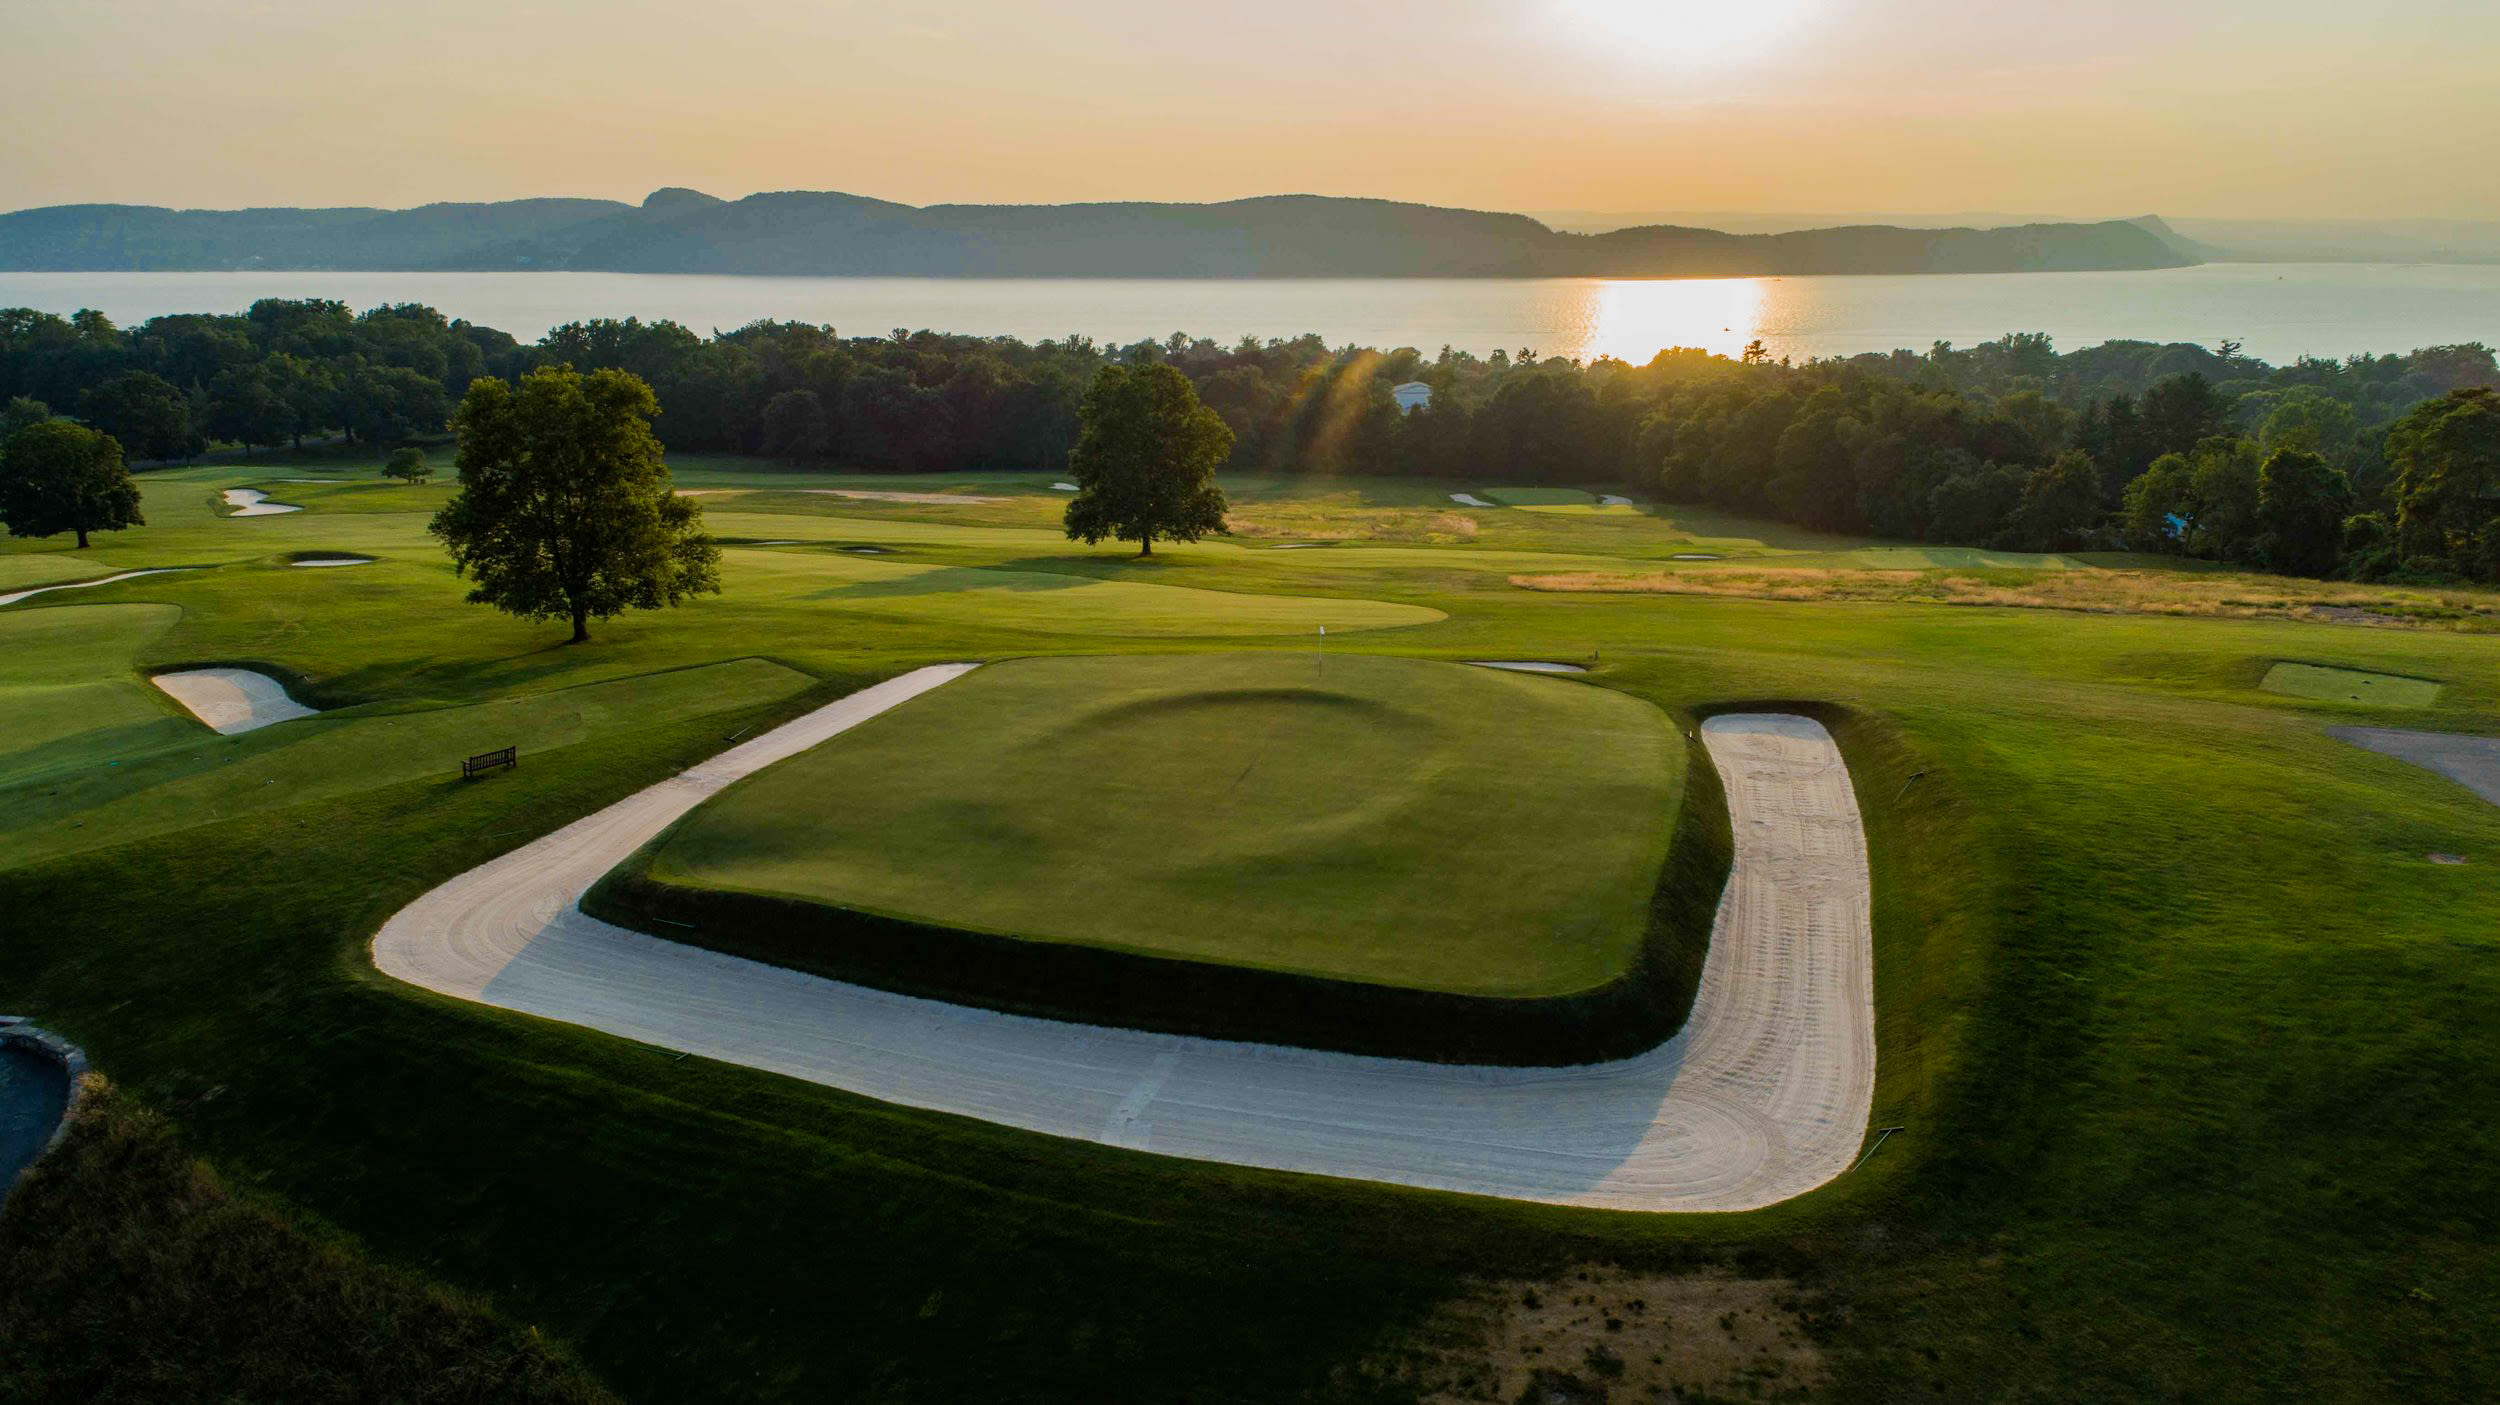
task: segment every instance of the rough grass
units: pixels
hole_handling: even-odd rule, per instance
[[[1637,949],[1675,808],[1682,750],[1657,709],[1603,689],[1456,665],[1317,653],[1032,660],[994,665],[741,783],[685,818],[652,853],[648,876],[662,883],[808,900],[1004,935],[1467,994],[1540,997],[1591,989],[1622,975]]]
[[[2156,573],[2136,570],[2057,570],[1959,569],[1885,570],[1697,565],[1690,569],[1648,572],[1585,571],[1511,576],[1512,584],[1538,591],[1691,595],[1798,601],[1861,601],[2251,619],[2283,619],[2483,632],[2500,631],[2500,596],[2477,590],[2394,587],[2242,575]]]
[[[212,1170],[184,1153],[167,1122],[90,1074],[80,1115],[63,1145],[25,1177],[0,1216],[0,1397],[19,1402],[293,1401],[606,1402],[614,1397],[536,1332],[498,1319],[484,1303],[368,1262],[346,1246],[304,1233],[280,1208],[230,1190]]]

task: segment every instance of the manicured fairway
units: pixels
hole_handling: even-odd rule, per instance
[[[2442,685],[2431,680],[2296,662],[2276,662],[2261,683],[2264,690],[2289,696],[2330,701],[2345,701],[2385,707],[2426,708],[2437,701]]]
[[[1312,633],[1323,627],[1341,633],[1432,623],[1445,616],[1433,608],[1365,599],[1330,599],[1212,591],[1149,581],[1096,581],[1057,572],[970,567],[935,567],[847,557],[834,562],[814,562],[807,568],[826,584],[808,597],[833,608],[925,622],[979,625],[1012,615],[1022,628],[1058,633],[1146,636],[1247,636]]]
[[[692,815],[658,849],[650,874],[659,881],[801,898],[992,932],[1455,992],[1535,996],[1580,990],[1617,976],[1638,944],[1670,824],[1683,751],[1657,708],[1605,689],[1450,664],[1307,652],[1207,656],[1029,659],[992,666],[747,781]]]

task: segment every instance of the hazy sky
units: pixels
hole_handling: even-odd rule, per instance
[[[2500,4],[2489,0],[1752,0],[1302,0],[883,3],[819,0],[10,0],[1,10],[0,209],[87,200],[203,206],[381,204],[562,194],[632,199],[674,183],[733,197],[761,189],[839,189],[907,201],[1202,200],[1296,190],[1527,210],[2003,210],[2112,215],[2500,217]]]

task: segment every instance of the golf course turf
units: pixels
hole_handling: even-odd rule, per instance
[[[598,625],[589,645],[470,606],[423,531],[450,485],[370,482],[287,486],[301,513],[226,521],[217,492],[307,470],[227,463],[140,474],[147,528],[0,546],[0,591],[179,565],[191,568],[1,606],[0,994],[67,1038],[229,1181],[382,1265],[480,1296],[517,1331],[539,1329],[628,1399],[1397,1400],[1418,1393],[1398,1365],[1444,1305],[1496,1280],[1567,1300],[1579,1264],[1792,1284],[1835,1400],[2475,1400],[2500,1390],[2500,1232],[2489,1175],[2500,1138],[2475,1091],[2500,1082],[2500,811],[2442,775],[2336,740],[2331,725],[2500,734],[2500,661],[2478,615],[2381,625],[2060,609],[1525,590],[1512,577],[1656,574],[1687,552],[1770,562],[1874,546],[1664,507],[1616,515],[1455,510],[1444,479],[1228,480],[1238,518],[1284,535],[1090,552],[1059,537],[1050,473],[842,479],[723,459],[682,463],[682,483],[758,490],[705,501],[714,532],[803,545],[727,552],[721,597]],[[1638,1216],[1504,1202],[1163,1158],[922,1112],[411,988],[371,969],[367,945],[389,917],[435,887],[835,698],[928,663],[1059,654],[1310,652],[1310,635],[1226,631],[1283,600],[1395,604],[1412,622],[1349,636],[1346,651],[1417,658],[1586,660],[1586,680],[1515,679],[1521,686],[1615,690],[1680,721],[1732,703],[1824,719],[1847,759],[1872,862],[1877,1060],[1871,1124],[1904,1128],[1824,1188],[1746,1215]],[[153,672],[223,665],[267,673],[323,715],[220,739],[145,682]],[[2281,659],[2442,683],[2427,707],[2284,696],[2259,684]],[[851,500],[766,489],[850,486],[1005,498],[976,504]],[[848,591],[888,565],[937,576],[923,597]],[[462,783],[458,757],[519,740],[518,770]],[[1703,1314],[1611,1335],[1670,1357]],[[1996,557],[1989,571],[2089,577],[2097,566]],[[295,570],[293,551],[376,556],[356,570]],[[47,1242],[13,1212],[1,1225],[25,1263]],[[1050,591],[976,588],[1041,575],[1077,583]],[[2136,561],[2133,594],[2170,579]]]
[[[1622,980],[1640,955],[1685,767],[1682,741],[1656,707],[1609,690],[1425,660],[1273,652],[1222,655],[1043,658],[999,663],[749,779],[684,819],[635,864],[641,904],[676,919],[651,930],[757,954],[741,923],[822,933],[806,969],[873,981],[914,945],[938,945],[915,966],[960,975],[954,994],[986,988],[991,1003],[1127,1023],[1115,1000],[1096,998],[1115,962],[1004,957],[947,940],[939,929],[1343,983],[1505,999],[1583,995]],[[901,919],[910,935],[878,942],[879,919]],[[1260,1029],[1256,1000],[1225,1031]],[[1154,1027],[1185,1027],[1178,1017],[1146,1015]]]

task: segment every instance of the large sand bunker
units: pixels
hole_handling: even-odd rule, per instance
[[[957,665],[921,669],[831,704],[441,885],[392,917],[373,940],[379,970],[435,991],[919,1107],[1055,1135],[1183,1157],[1548,1202],[1637,1210],[1747,1210],[1821,1186],[1850,1167],[1864,1141],[1874,1074],[1869,876],[1862,827],[1841,753],[1818,723],[1792,716],[1728,715],[1704,723],[1704,740],[1726,783],[1737,850],[1690,1022],[1673,1040],[1632,1060],[1564,1068],[1504,1068],[1422,1063],[1069,1024],[961,1007],[846,984],[630,932],[582,915],[577,902],[593,881],[718,789],[962,674]]]
[[[1563,662],[1530,660],[1476,660],[1470,662],[1475,666],[1508,671],[1545,674],[1579,674],[1588,672],[1587,667],[1579,664]]]
[[[232,735],[299,718],[317,715],[317,710],[293,700],[277,680],[255,671],[237,668],[208,668],[155,675],[151,681],[219,734]]]

